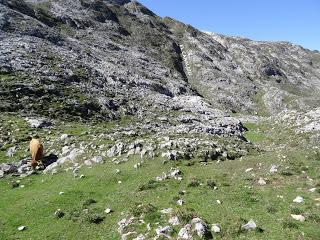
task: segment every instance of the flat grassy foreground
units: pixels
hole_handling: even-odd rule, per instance
[[[250,130],[246,136],[261,147],[267,149],[233,161],[214,162],[203,165],[199,163],[191,164],[187,161],[162,163],[162,159],[147,160],[138,171],[132,166],[138,161],[134,158],[123,164],[117,165],[110,163],[82,169],[78,175],[84,174],[85,178],[74,178],[70,172],[48,175],[40,174],[21,179],[20,187],[14,188],[12,182],[18,180],[17,178],[0,179],[0,239],[120,239],[117,222],[133,211],[138,204],[151,204],[158,210],[171,207],[182,212],[191,211],[211,224],[218,223],[222,230],[220,234],[213,235],[215,239],[266,239],[270,240],[291,239],[320,239],[320,155],[307,144],[300,144],[301,138],[292,138],[288,133],[263,125],[247,124]],[[172,179],[156,184],[151,181],[164,172],[168,172],[171,167],[179,167],[183,174],[182,182]],[[251,219],[255,221],[259,229],[251,232],[240,232],[240,225]],[[162,220],[159,214],[152,214],[146,219],[153,224]],[[300,222],[292,219],[291,214],[300,214],[306,217],[306,222]],[[66,214],[61,218],[56,218],[53,213],[59,208]],[[92,223],[91,219],[98,215],[104,220],[98,224]],[[271,174],[270,169],[273,164],[278,165],[278,173]],[[298,196],[304,197],[304,203],[294,203],[293,200]],[[262,176],[268,184],[261,186],[257,182]],[[177,199],[183,199],[185,203],[181,207],[176,204]],[[25,231],[18,231],[17,228],[22,225],[28,226]],[[109,214],[104,213],[105,208],[110,208],[114,211]],[[316,188],[316,192],[309,192],[310,188]],[[83,209],[89,209],[85,215]],[[217,189],[212,188],[215,182]],[[120,169],[120,173],[116,173],[116,169]],[[187,192],[181,196],[182,191]]]

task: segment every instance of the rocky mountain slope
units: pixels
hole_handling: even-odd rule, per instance
[[[170,149],[174,153],[161,151],[157,154],[167,154],[169,158],[191,158],[209,151],[213,147],[219,149],[210,155],[214,158],[221,156],[233,159],[246,152],[247,145],[242,136],[243,127],[239,120],[228,116],[224,111],[215,108],[192,87],[185,71],[182,50],[166,22],[138,3],[129,1],[36,1],[4,0],[0,4],[1,18],[0,60],[1,84],[1,112],[16,113],[21,117],[47,118],[51,121],[88,121],[94,123],[133,118],[135,120],[126,128],[115,128],[111,130],[118,133],[118,140],[128,141],[126,132],[142,138],[150,137],[149,146],[155,141],[156,149],[161,145],[159,138],[174,139],[192,137],[192,144],[177,152],[175,143]],[[13,145],[11,137],[4,136],[1,144],[3,151],[7,151]],[[220,136],[231,138],[237,142],[227,145],[220,142]],[[131,150],[121,145],[116,154],[126,153]]]
[[[300,111],[309,110],[318,106],[319,100],[319,59],[320,55],[319,52],[307,50],[299,46],[284,42],[256,42],[241,38],[235,37],[227,37],[216,34],[208,33],[206,34],[201,34],[197,37],[187,36],[186,47],[186,58],[191,67],[190,75],[193,80],[192,82],[196,89],[213,104],[215,103],[222,108],[236,112],[266,114],[274,115],[284,110],[291,109],[295,109]]]
[[[230,112],[252,113],[256,112],[277,113],[285,109],[309,109],[317,105],[319,93],[320,54],[289,43],[254,42],[246,39],[230,37],[201,32],[191,27],[168,18],[162,19],[138,3],[127,1],[91,1],[87,0],[75,1],[33,1],[1,0],[1,72],[2,76],[2,111],[14,111],[21,110],[49,116],[73,118],[77,116],[84,118],[113,119],[123,115],[144,115],[154,112],[158,113],[164,110],[180,106],[171,106],[172,99],[185,103],[180,98],[186,96],[201,96],[215,108]],[[38,101],[34,104],[28,104],[28,100],[36,97]]]
[[[114,133],[118,133],[119,140],[127,141],[128,134],[150,139],[148,146],[154,145],[152,152],[161,147],[161,138],[181,142],[187,142],[184,147],[172,143],[168,153],[159,150],[157,154],[175,158],[191,158],[205,155],[203,159],[219,157],[233,159],[245,154],[251,147],[243,137],[244,128],[239,120],[229,115],[234,112],[241,115],[284,116],[283,112],[296,111],[313,116],[312,121],[305,123],[318,129],[317,116],[312,115],[319,101],[320,75],[320,54],[289,43],[256,42],[245,39],[202,32],[192,27],[169,18],[162,19],[136,1],[81,0],[73,1],[25,0],[1,0],[0,11],[0,78],[0,110],[4,113],[14,113],[16,117],[44,118],[59,125],[60,121],[73,122],[77,121],[95,124],[131,119],[129,126],[109,130]],[[7,151],[14,144],[9,136],[2,136],[2,151]],[[114,140],[115,153],[110,155],[126,153],[131,151]],[[211,154],[213,145],[216,150]]]
[[[257,42],[237,37],[229,37],[201,31],[170,18],[161,18],[138,2],[127,0],[0,0],[0,195],[5,197],[0,198],[0,239],[3,230],[5,238],[60,239],[87,239],[92,238],[121,239],[213,239],[280,239],[311,239],[319,233],[318,201],[319,157],[318,145],[320,137],[320,53],[285,42]],[[31,170],[28,148],[30,135],[39,135],[45,147],[44,169]],[[291,205],[297,194],[305,196],[305,208]],[[21,222],[27,220],[30,226],[20,226],[21,232],[15,232]],[[289,213],[300,221],[301,226],[292,220]],[[47,206],[34,211],[33,203],[38,206]],[[53,211],[55,219],[52,227]]]

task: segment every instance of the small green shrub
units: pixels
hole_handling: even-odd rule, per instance
[[[313,221],[317,223],[320,223],[320,215],[314,213],[310,214],[311,215],[307,218],[311,221]]]
[[[173,199],[173,203],[175,203],[181,198],[179,196],[175,196],[171,199]]]
[[[211,188],[212,189],[213,189],[217,186],[214,180],[210,179],[207,179],[206,182],[207,187]]]
[[[17,188],[21,185],[16,181],[12,181],[11,183],[11,187],[12,189]]]
[[[193,177],[189,178],[187,186],[190,187],[196,187],[200,186],[201,180],[196,177]]]
[[[195,165],[195,161],[188,161],[185,163],[185,167],[186,166],[190,167]]]
[[[71,211],[67,219],[71,220],[75,222],[79,222],[83,223],[86,222],[96,224],[100,224],[104,219],[98,212],[97,214],[97,210],[81,209],[75,209]]]
[[[294,208],[291,208],[291,213],[297,215],[303,214],[303,210],[300,209],[296,207],[292,207]]]
[[[182,207],[182,208],[177,209],[175,210],[173,215],[178,217],[182,224],[188,224],[193,218],[197,217],[194,209]]]
[[[85,220],[90,223],[96,224],[100,224],[104,219],[105,218],[100,215],[96,213],[87,213],[89,214],[85,214]]]
[[[266,207],[267,212],[273,214],[279,211],[278,210],[274,205],[270,205]]]
[[[153,213],[157,211],[157,208],[153,205],[149,203],[147,204],[138,204],[138,203],[131,207],[129,211],[134,217],[140,217],[142,215]]]
[[[144,191],[157,188],[161,186],[163,184],[159,182],[154,180],[150,180],[145,184],[143,184],[138,187],[139,192],[140,191]]]
[[[279,173],[283,176],[290,176],[294,175],[292,171],[290,170],[284,170]]]
[[[248,204],[254,204],[260,201],[260,196],[256,194],[253,190],[249,189],[248,189],[243,192],[243,195],[244,193],[243,198],[244,202]]]
[[[88,199],[83,202],[83,207],[87,207],[95,203],[97,203],[96,200],[92,199]]]
[[[294,229],[298,229],[299,227],[298,223],[295,221],[291,219],[287,219],[283,221],[282,224],[283,228]]]

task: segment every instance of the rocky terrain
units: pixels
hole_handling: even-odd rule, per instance
[[[65,174],[71,175],[73,180],[83,180],[88,169],[99,171],[109,166],[113,171],[102,177],[117,185],[124,183],[127,193],[116,191],[115,196],[131,193],[153,191],[165,186],[166,191],[175,191],[171,206],[155,206],[149,202],[129,202],[134,206],[123,206],[124,210],[112,222],[117,223],[116,234],[108,239],[116,239],[121,235],[122,239],[209,239],[217,235],[223,239],[231,239],[253,229],[254,235],[263,231],[250,216],[235,222],[238,228],[236,233],[231,230],[220,236],[221,226],[214,222],[209,222],[193,210],[183,208],[186,197],[198,194],[197,186],[211,192],[217,189],[214,181],[206,178],[219,172],[195,169],[222,163],[233,173],[233,179],[256,170],[263,171],[256,182],[256,174],[238,179],[241,187],[250,179],[263,186],[273,180],[275,185],[281,181],[260,165],[251,166],[240,173],[232,171],[245,159],[251,164],[252,156],[283,169],[285,177],[291,163],[284,167],[283,151],[291,148],[293,159],[308,149],[313,149],[304,156],[302,162],[319,169],[317,162],[307,163],[309,158],[318,159],[316,146],[319,142],[320,120],[319,104],[320,100],[320,53],[286,42],[257,42],[238,37],[229,37],[213,33],[204,32],[170,18],[161,18],[138,2],[127,0],[0,0],[0,178],[18,188],[21,180],[17,183],[15,179],[38,179],[40,173],[49,178]],[[42,167],[35,171],[31,169],[28,148],[29,138],[33,135],[39,135],[45,147],[46,153]],[[90,223],[102,223],[105,217],[97,217],[94,209],[89,209],[94,202],[66,214],[76,222],[89,218]],[[132,171],[146,171],[140,180],[148,182],[139,186],[138,191],[125,183],[127,178],[121,175],[121,165],[130,176]],[[295,171],[304,179],[316,174],[292,163]],[[301,210],[292,212],[298,222],[301,218]],[[8,223],[0,218],[0,230]],[[194,178],[193,172],[201,175],[203,179]],[[266,157],[269,152],[273,153],[271,162]],[[220,189],[226,187],[222,176]],[[63,217],[65,213],[58,210],[57,215]],[[306,215],[311,216],[310,210],[311,204]],[[196,190],[185,191],[185,187]]]
[[[185,69],[182,50],[178,39],[165,22],[137,2],[123,1],[118,2],[98,1],[2,1],[1,10],[1,106],[1,112],[15,112],[28,117],[45,118],[68,121],[88,121],[92,122],[111,121],[132,117],[136,119],[129,127],[113,130],[120,143],[115,143],[115,153],[101,153],[110,156],[130,152],[120,140],[130,135],[139,136],[150,135],[157,140],[150,140],[146,149],[139,145],[142,152],[159,149],[159,138],[163,137],[169,141],[171,135],[178,139],[173,141],[172,146],[167,141],[168,151],[177,148],[175,141],[181,142],[186,147],[178,146],[181,150],[173,154],[169,151],[161,153],[175,159],[184,158],[189,159],[218,146],[216,141],[206,139],[224,136],[237,139],[241,143],[230,146],[231,153],[224,152],[225,146],[218,149],[217,153],[208,153],[210,158],[216,158],[220,155],[232,159],[246,152],[245,148],[239,149],[239,144],[246,145],[242,134],[244,130],[241,122],[214,106],[197,92],[189,81]],[[199,134],[202,138],[188,140],[191,136]],[[104,137],[114,140],[112,136],[108,135]],[[185,29],[185,35],[191,34]]]
[[[195,80],[194,84],[199,93],[206,97],[211,103],[217,102],[220,107],[236,113],[238,112],[254,114],[274,115],[284,110],[293,109],[300,111],[304,111],[316,108],[319,101],[319,52],[315,51],[311,51],[302,47],[285,42],[255,42],[250,40],[237,37],[226,37],[221,35],[210,33],[195,38],[189,37],[187,42],[190,50],[186,52],[187,58],[194,70],[190,73]],[[217,92],[217,94],[212,94],[212,92]]]

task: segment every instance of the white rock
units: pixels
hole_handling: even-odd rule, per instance
[[[130,238],[129,237],[133,235],[136,235],[138,233],[134,231],[130,232],[129,232],[121,235],[121,240],[129,240]]]
[[[265,180],[262,178],[260,178],[258,182],[259,185],[262,186],[266,185],[267,184]]]
[[[314,180],[308,176],[307,177],[308,181],[313,182]]]
[[[169,226],[161,227],[160,225],[156,230],[157,235],[164,234],[168,233],[172,231],[172,228]]]
[[[219,200],[216,200],[217,204],[221,204],[223,203]]]
[[[202,238],[205,234],[207,230],[206,229],[206,225],[204,221],[202,219],[198,218],[195,218],[191,220],[191,224],[194,225],[194,230],[199,237]]]
[[[136,169],[136,170],[140,168],[142,166],[140,165],[142,164],[138,163],[134,165],[134,169]]]
[[[16,165],[12,164],[1,164],[1,170],[6,174],[15,173],[18,169]]]
[[[179,169],[173,169],[172,167],[170,174],[169,172],[170,177],[174,178],[181,174],[181,170]]]
[[[318,189],[316,188],[312,188],[308,190],[308,191],[312,193],[316,191]]]
[[[115,169],[115,173],[117,174],[121,172],[120,171],[119,169]]]
[[[170,214],[174,211],[173,210],[172,208],[166,208],[168,209],[164,209],[160,211],[162,214]]]
[[[14,146],[15,147],[10,147],[7,151],[6,156],[10,157],[14,157],[12,156],[14,155],[16,151],[16,147]]]
[[[298,203],[303,203],[304,202],[304,198],[300,196],[297,196],[293,201],[293,202]]]
[[[139,219],[139,223],[144,224],[145,224],[145,221],[143,219]]]
[[[69,151],[70,153],[70,147],[68,146],[64,146],[62,149],[62,155],[64,155],[68,153]]]
[[[121,142],[117,142],[116,144],[107,151],[107,156],[111,158],[117,155],[120,156],[121,156],[123,151],[125,147],[123,143]]]
[[[91,161],[97,163],[103,163],[104,161],[102,156],[96,156],[92,158]]]
[[[69,138],[69,135],[67,134],[63,134],[60,136],[60,140],[63,141],[64,141]]]
[[[278,166],[274,165],[272,165],[270,169],[270,173],[274,173],[278,172]]]
[[[63,195],[65,193],[63,192],[59,192],[59,195]]]
[[[92,162],[89,160],[85,160],[84,163],[86,166],[92,166]]]
[[[291,214],[291,217],[296,220],[299,221],[304,222],[305,221],[305,217],[301,215],[297,215]]]
[[[122,182],[123,181],[118,181],[118,184],[121,184]]]
[[[168,117],[164,116],[162,117],[158,117],[158,121],[159,119],[160,121],[165,122],[169,121]]]
[[[118,230],[119,233],[122,234],[127,226],[131,225],[134,219],[132,216],[130,219],[125,219],[125,218],[121,220],[117,223],[119,227]]]
[[[27,229],[27,227],[25,226],[19,226],[18,229],[18,231],[23,231]]]
[[[180,224],[179,220],[177,216],[173,216],[175,217],[171,217],[168,221],[171,225],[175,226]]]
[[[241,226],[241,228],[248,231],[255,230],[257,226],[255,222],[251,219],[248,223]]]
[[[53,163],[46,167],[46,169],[42,172],[45,174],[46,174],[53,171],[54,170],[58,167],[58,163],[56,162]]]
[[[1,169],[0,172],[0,178],[4,177],[4,173]]]
[[[192,225],[188,224],[187,225],[180,229],[179,234],[178,232],[178,236],[179,238],[177,239],[182,239],[187,240],[192,239],[192,235],[189,233],[191,228],[191,226]]]
[[[185,203],[184,202],[182,199],[179,199],[177,202],[178,205],[181,206]]]
[[[211,231],[215,233],[220,233],[221,231],[221,229],[219,225],[217,224],[212,224]]]
[[[61,209],[57,209],[54,213],[54,216],[58,218],[62,218],[65,214]]]
[[[112,209],[108,208],[107,208],[104,212],[108,214],[112,212]]]
[[[82,154],[84,154],[84,151],[79,149],[76,149],[76,148],[72,150],[67,156],[59,158],[57,161],[59,164],[62,164],[68,161],[70,161],[74,163],[77,157],[81,155]]]
[[[43,118],[37,118],[39,119],[33,118],[25,118],[25,120],[29,123],[29,127],[34,128],[46,128],[51,126],[53,124],[47,120]]]
[[[244,171],[247,173],[253,170],[253,168],[249,168]]]

